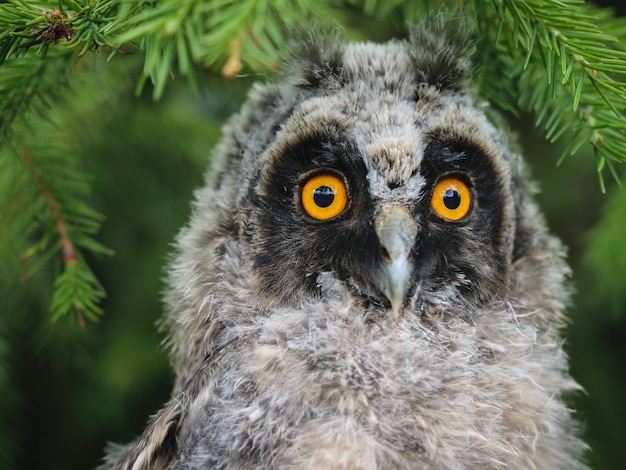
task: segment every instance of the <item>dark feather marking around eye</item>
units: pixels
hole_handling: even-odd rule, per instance
[[[443,162],[447,164],[462,164],[467,158],[467,153],[463,150],[455,151],[451,148],[450,151],[442,153],[441,157]]]
[[[479,178],[488,176],[497,179],[497,172],[487,150],[483,149],[480,144],[469,139],[449,135],[446,130],[438,129],[429,133],[429,142],[425,150],[421,173],[428,179],[434,180],[446,172],[450,173],[457,172],[466,174],[472,178]]]
[[[321,166],[333,166],[338,162],[338,158],[335,152],[332,144],[328,142],[323,142],[319,149],[313,150],[311,160],[315,164]]]
[[[361,160],[354,144],[348,142],[337,136],[328,137],[320,136],[311,136],[296,143],[289,144],[285,149],[277,163],[284,171],[293,174],[301,174],[307,171],[325,167],[333,168],[340,171],[347,165],[358,165]]]
[[[468,185],[473,188],[474,200],[472,211],[463,224],[475,228],[474,234],[479,242],[487,246],[497,247],[509,243],[506,238],[507,228],[504,224],[505,208],[508,203],[505,177],[502,173],[502,169],[497,166],[498,155],[493,155],[478,142],[451,133],[445,129],[440,129],[429,133],[430,141],[425,150],[421,168],[421,172],[430,188],[434,188],[438,180],[447,175],[455,175],[465,180]],[[426,198],[421,204],[430,204],[430,199]]]
[[[251,235],[257,247],[254,258],[255,271],[261,280],[259,284],[260,292],[264,297],[288,304],[302,295],[319,295],[318,274],[330,271],[345,273],[345,278],[363,276],[372,269],[364,269],[363,264],[371,264],[370,255],[377,252],[369,222],[373,213],[373,208],[367,194],[365,181],[367,170],[355,144],[346,139],[324,140],[315,135],[283,147],[258,183],[258,187],[248,196],[253,206],[251,213]],[[328,223],[317,224],[313,230],[311,221],[298,202],[302,177],[318,169],[339,173],[345,178],[349,188],[349,207],[337,218]],[[285,185],[289,194],[285,194]]]
[[[337,162],[337,158],[332,148],[332,144],[326,142],[320,138],[311,137],[289,145],[285,149],[277,163],[281,167],[286,171],[292,166],[290,174],[301,173],[316,167],[332,166]]]

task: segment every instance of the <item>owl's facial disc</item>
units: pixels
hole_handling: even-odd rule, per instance
[[[381,253],[381,267],[374,277],[374,281],[379,289],[388,299],[391,303],[394,317],[398,317],[403,306],[413,272],[412,253],[418,230],[417,223],[406,207],[399,204],[392,204],[383,208],[376,218],[374,224],[375,232],[379,242]]]

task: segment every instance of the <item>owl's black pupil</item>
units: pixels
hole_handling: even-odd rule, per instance
[[[335,193],[333,189],[329,187],[325,186],[319,186],[314,190],[313,199],[316,205],[323,208],[329,207],[334,201]]]
[[[460,206],[461,198],[459,192],[453,189],[449,189],[444,193],[443,200],[444,204],[448,210],[452,210],[456,209]]]

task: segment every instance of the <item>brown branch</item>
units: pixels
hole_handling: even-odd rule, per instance
[[[69,234],[65,221],[62,216],[57,202],[37,167],[36,163],[26,148],[20,147],[19,151],[24,162],[30,171],[51,212],[55,225],[60,237],[64,264],[69,265],[75,265],[78,261],[74,245]],[[15,146],[16,150],[19,149]]]
[[[44,198],[47,204],[54,221],[56,229],[60,237],[63,262],[67,269],[77,264],[78,260],[74,244],[70,236],[64,219],[62,215],[57,201],[38,168],[37,164],[26,148],[16,145],[12,142],[13,146],[20,154],[25,164],[31,173],[36,184]],[[83,311],[78,305],[74,304],[74,306],[79,324],[82,328],[86,324]]]

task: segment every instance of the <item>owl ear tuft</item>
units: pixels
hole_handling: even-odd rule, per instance
[[[462,91],[468,86],[472,64],[471,59],[474,49],[469,21],[463,16],[451,14],[444,10],[434,15],[430,15],[419,23],[412,26],[410,30],[408,51],[412,59],[415,69],[418,83],[424,83],[441,90]]]
[[[291,40],[288,57],[289,65],[287,69],[287,76],[296,86],[306,89],[314,89],[332,87],[329,82],[339,82],[343,66],[343,57],[345,45],[345,33],[341,27],[336,24],[319,20],[311,25],[296,28],[290,31]]]

